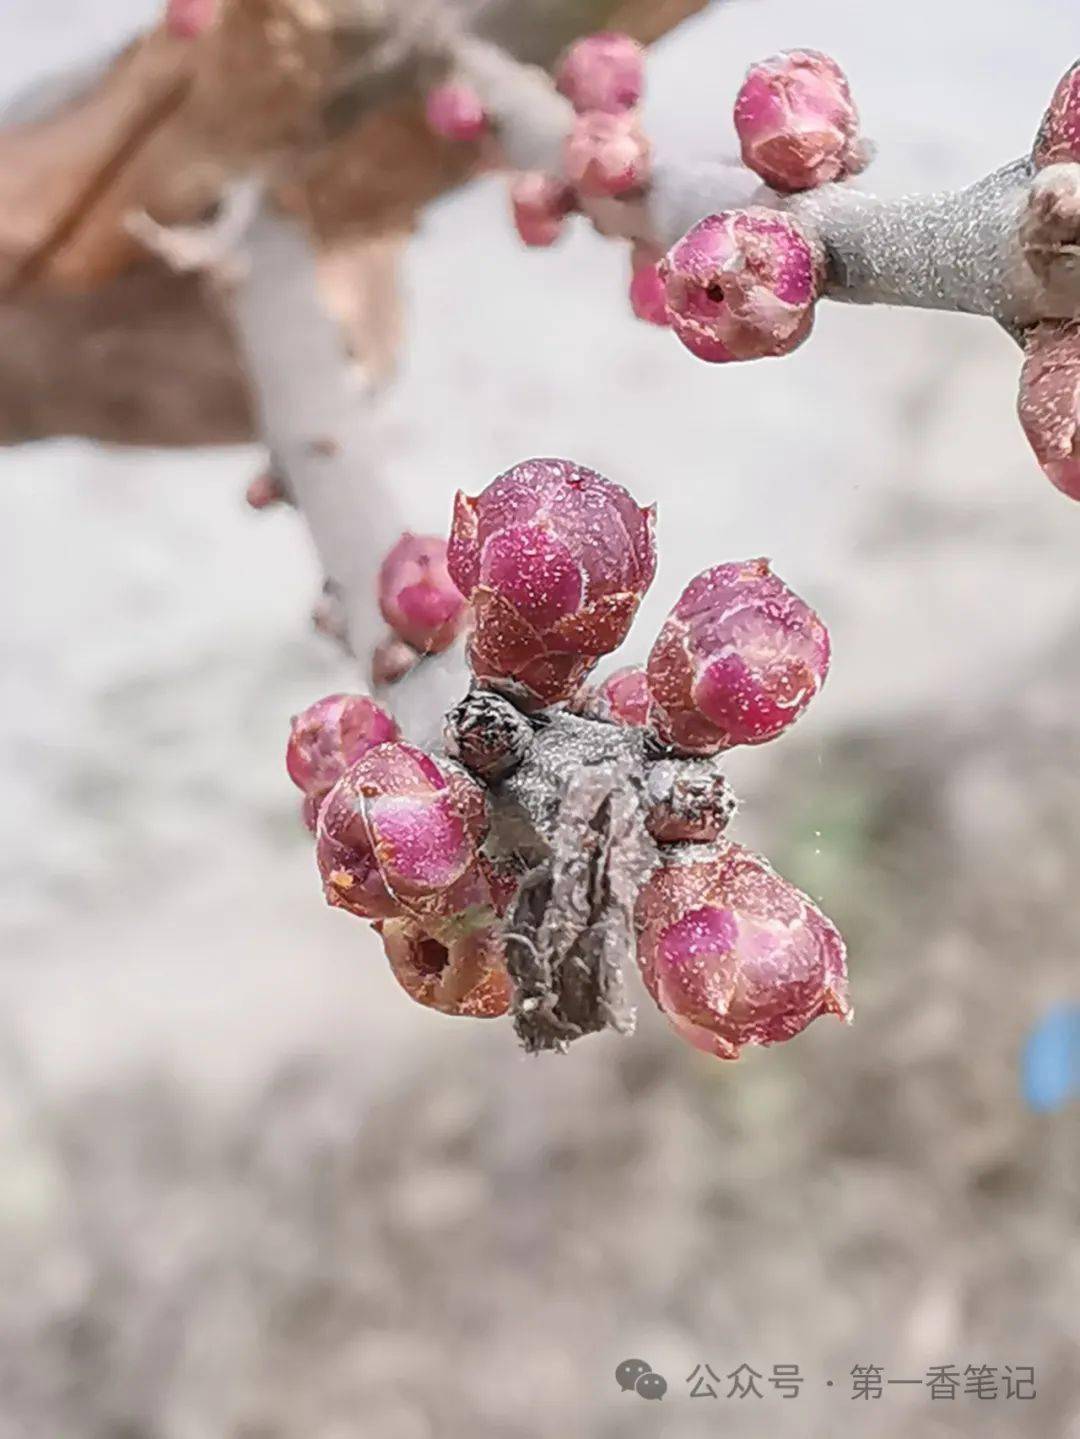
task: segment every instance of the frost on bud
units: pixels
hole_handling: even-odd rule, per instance
[[[710,754],[736,746],[760,744],[779,735],[799,717],[826,680],[830,653],[828,631],[815,612],[774,574],[765,559],[715,566],[695,578],[683,593],[661,631],[648,659],[647,672],[654,703],[652,723],[663,740],[685,754]]]
[[[649,247],[638,244],[634,246],[631,259],[631,277],[629,293],[632,310],[637,318],[657,326],[668,327],[671,323],[668,313],[664,282],[659,271],[660,254]]]
[[[165,28],[168,34],[181,39],[195,39],[209,29],[217,20],[220,0],[167,0],[165,11]]]
[[[378,596],[381,614],[397,636],[420,653],[440,653],[451,645],[465,620],[465,601],[451,579],[447,567],[447,542],[441,538],[423,537],[405,533],[386,555],[379,573]]]
[[[460,770],[441,767],[423,751],[401,742],[380,744],[344,773],[325,799],[318,819],[316,855],[328,902],[367,919],[385,919],[408,913],[431,930],[442,922],[456,933],[490,924],[496,909],[491,876],[477,849],[488,827],[484,792]]]
[[[1021,373],[1018,408],[1020,421],[1044,473],[1058,489],[1073,499],[1080,499],[1080,322],[1044,322],[1033,327],[1027,338],[1025,359]]]
[[[494,480],[476,499],[457,494],[449,552],[449,571],[455,583],[472,604],[473,625],[468,655],[475,677],[489,687],[506,691],[524,708],[536,709],[570,700],[598,659],[621,644],[655,572],[654,510],[640,508],[626,490],[593,471],[561,459],[535,459],[521,463]]]
[[[734,118],[745,164],[777,190],[788,192],[810,189],[854,173],[865,166],[867,155],[858,145],[858,116],[844,72],[830,57],[810,49],[781,53],[751,67],[736,99]]]
[[[795,220],[784,214],[758,207],[712,215],[695,225],[660,262],[669,318],[677,338],[697,357],[712,363],[788,354],[809,336],[823,277],[822,261]]]
[[[456,81],[450,81],[434,87],[428,92],[425,104],[425,115],[428,126],[434,133],[447,140],[458,142],[471,142],[479,140],[488,129],[488,118],[479,95],[470,85]]]
[[[1080,65],[1074,65],[1060,80],[1042,121],[1033,150],[1034,164],[1040,169],[1053,164],[1080,161]]]
[[[305,795],[305,818],[313,831],[321,802],[346,769],[375,746],[399,738],[398,726],[391,716],[371,699],[364,695],[333,694],[316,702],[292,719],[286,754],[286,768],[291,779]]]
[[[378,689],[396,684],[412,671],[420,657],[412,647],[394,635],[389,635],[377,644],[373,652],[371,668],[372,684]]]
[[[645,670],[638,666],[629,666],[618,669],[598,684],[587,688],[574,700],[573,711],[586,717],[620,725],[644,727],[650,723],[652,704],[652,698]]]
[[[444,737],[447,753],[488,784],[501,780],[520,766],[533,743],[533,730],[528,720],[508,701],[487,691],[473,690],[445,716]]]
[[[615,114],[594,111],[578,116],[565,144],[564,166],[567,179],[584,194],[593,197],[615,197],[639,190],[649,178],[651,150],[636,116],[631,111]]]
[[[1080,163],[1058,163],[1040,170],[1032,182],[1028,193],[1026,209],[1020,224],[1020,242],[1027,263],[1040,280],[1052,290],[1066,291],[1075,296],[1080,289]]]
[[[809,898],[775,873],[765,860],[735,845],[723,844],[707,855],[690,848],[667,860],[645,885],[636,907],[639,967],[651,997],[681,1037],[697,1048],[723,1059],[737,1059],[743,1045],[770,1045],[794,1037],[823,1013],[850,1020],[844,943],[833,925]]]
[[[559,179],[541,172],[523,172],[511,182],[510,194],[515,226],[522,241],[529,247],[548,247],[560,237],[566,218],[575,209],[575,199],[572,189]]]
[[[629,35],[615,32],[606,32],[583,37],[569,46],[560,59],[555,70],[556,87],[571,103],[578,113],[593,112],[617,113],[637,107],[644,92],[645,57],[643,48]]]
[[[650,833],[659,844],[705,843],[715,840],[726,828],[737,808],[735,797],[722,771],[719,755],[700,758],[662,759],[649,764],[646,787],[647,801],[646,825]]]
[[[499,931],[494,926],[442,940],[431,936],[412,919],[387,920],[378,927],[392,972],[400,985],[416,1002],[446,1014],[476,1018],[497,1017],[507,1012],[513,994]]]

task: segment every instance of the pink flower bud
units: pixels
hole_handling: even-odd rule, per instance
[[[1023,429],[1045,474],[1060,491],[1074,499],[1080,499],[1080,322],[1046,322],[1036,325],[1029,333],[1026,344],[1026,356],[1021,373],[1018,410]]]
[[[760,744],[779,735],[799,717],[826,679],[830,655],[828,631],[817,615],[760,560],[719,565],[702,573],[689,584],[667,620],[649,656],[647,672],[654,703],[652,722],[662,739],[685,754],[709,754],[735,746]]]
[[[1080,274],[1080,164],[1068,162],[1049,165],[1040,170],[1034,178],[1028,191],[1026,208],[1020,220],[1019,239],[1026,261],[1034,273],[1049,290],[1073,296],[1076,292]]]
[[[815,302],[821,292],[823,263],[797,223],[787,215],[756,207],[708,216],[677,243],[660,264],[670,322],[678,339],[697,357],[714,363],[788,354],[806,339],[812,328]]]
[[[288,492],[280,476],[269,470],[259,474],[248,484],[245,494],[246,502],[251,508],[259,510],[289,501]]]
[[[390,686],[397,683],[413,670],[420,657],[412,647],[392,634],[380,642],[374,649],[372,659],[372,684],[378,688]]]
[[[632,269],[629,293],[632,309],[637,318],[661,327],[669,327],[671,322],[668,314],[664,282],[659,272],[659,262],[662,256],[650,247],[638,244],[633,247],[631,262]]]
[[[289,776],[306,797],[305,815],[313,831],[319,806],[331,788],[348,768],[375,746],[399,738],[398,726],[391,716],[371,699],[364,695],[333,694],[316,702],[291,720],[291,729],[286,754],[286,766]]]
[[[421,750],[398,741],[375,747],[343,774],[325,799],[319,817],[316,852],[328,902],[365,918],[380,919],[407,913],[430,928],[442,921],[452,921],[455,932],[490,924],[496,909],[490,876],[477,851],[487,827],[485,793],[460,769],[442,768]]]
[[[425,114],[428,126],[436,134],[447,140],[458,142],[473,142],[479,140],[488,129],[488,118],[479,95],[471,86],[460,82],[452,81],[437,85],[428,92],[425,105]]]
[[[633,112],[614,114],[594,111],[578,116],[565,144],[564,166],[567,179],[585,195],[596,197],[613,197],[640,190],[649,178],[651,148]]]
[[[447,567],[447,544],[445,540],[405,533],[387,555],[379,572],[378,594],[381,613],[396,635],[420,653],[440,653],[451,645],[461,628],[466,614],[465,601],[451,579]]]
[[[1040,169],[1055,163],[1080,161],[1080,65],[1074,65],[1060,80],[1042,121],[1033,150],[1034,164]]]
[[[217,20],[220,0],[167,0],[165,11],[165,28],[168,34],[180,39],[195,39],[211,27]]]
[[[655,571],[654,510],[640,508],[626,490],[593,471],[561,459],[536,459],[519,464],[495,480],[476,498],[457,495],[449,551],[450,576],[472,604],[473,622],[468,654],[475,677],[492,688],[507,690],[526,709],[540,708],[571,699],[600,655],[615,649],[625,637]]]
[[[561,234],[566,217],[575,209],[575,199],[572,189],[559,179],[541,172],[526,172],[517,176],[511,184],[510,192],[515,226],[522,241],[529,247],[544,247],[552,245]]]
[[[643,48],[627,34],[608,32],[583,37],[571,44],[560,59],[555,70],[556,86],[580,114],[591,111],[614,113],[632,109],[639,104],[644,89],[645,59]]]
[[[734,118],[745,164],[780,191],[801,191],[834,181],[863,167],[866,158],[857,146],[858,116],[844,72],[831,58],[813,50],[784,52],[752,66],[736,99]]]
[[[643,727],[650,723],[652,699],[645,670],[637,666],[628,666],[615,671],[600,683],[587,689],[576,699],[573,707],[575,711],[587,717],[615,724]]]
[[[448,939],[446,943],[432,936],[410,919],[387,920],[379,926],[382,940],[394,976],[405,991],[418,1003],[450,1015],[483,1018],[506,1014],[513,994],[499,930],[491,927]]]
[[[769,1045],[792,1038],[820,1015],[830,1013],[850,1021],[844,943],[834,926],[807,896],[776,874],[765,860],[731,844],[721,844],[707,856],[691,848],[668,859],[646,884],[637,903],[638,961],[648,992],[677,1032],[694,1047],[723,1059],[736,1059],[744,1045]]]

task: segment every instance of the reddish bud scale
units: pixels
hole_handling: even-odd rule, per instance
[[[477,680],[509,692],[524,709],[539,709],[572,698],[599,656],[616,648],[625,637],[655,571],[654,510],[640,508],[623,488],[589,470],[560,459],[539,459],[521,463],[495,480],[476,499],[457,494],[449,552],[449,574],[471,602],[474,616],[468,655]]]
[[[643,48],[627,34],[606,32],[581,38],[567,48],[555,69],[556,88],[569,100],[578,113],[595,112],[617,113],[632,109],[639,104],[644,90],[645,58]]]
[[[830,657],[828,631],[817,615],[772,572],[766,559],[717,566],[702,573],[687,587],[661,631],[648,659],[647,672],[654,703],[652,723],[664,741],[687,754],[711,754],[734,746],[759,744],[778,736],[798,718],[825,681]]]
[[[1060,80],[1041,124],[1033,150],[1034,164],[1040,169],[1055,163],[1080,161],[1080,65],[1074,65]]]
[[[652,698],[645,670],[637,666],[628,666],[615,671],[597,685],[587,688],[574,703],[575,711],[590,718],[621,725],[644,727],[651,722]]]
[[[488,129],[488,118],[479,95],[467,84],[452,81],[437,86],[428,92],[425,104],[425,117],[432,132],[450,141],[462,143],[478,141]]]
[[[485,793],[460,768],[440,768],[425,752],[403,743],[388,743],[371,750],[361,761],[345,772],[326,798],[319,816],[316,855],[328,902],[367,919],[381,919],[410,915],[432,933],[446,928],[456,933],[490,924],[496,907],[490,870],[477,851],[487,826]]]
[[[286,767],[291,779],[305,795],[304,815],[309,827],[314,831],[319,807],[329,791],[345,771],[376,745],[399,738],[399,729],[392,717],[366,695],[333,694],[317,701],[292,719],[286,754]]]
[[[858,116],[844,72],[831,58],[814,50],[784,52],[752,66],[736,98],[734,117],[744,163],[777,190],[792,192],[810,189],[841,178],[862,168],[866,160],[858,145]]]
[[[631,112],[612,114],[595,111],[578,116],[565,144],[564,167],[566,178],[585,195],[599,198],[620,196],[640,190],[649,179],[651,150],[637,117]]]
[[[573,190],[558,178],[539,172],[526,172],[517,176],[511,184],[510,195],[515,226],[522,241],[529,247],[546,247],[552,245],[561,235],[567,217],[575,208],[576,203]]]
[[[712,363],[785,355],[799,346],[809,335],[823,279],[823,261],[792,217],[760,207],[709,216],[689,231],[660,262],[659,272],[664,284],[668,316],[677,338],[697,357]]]
[[[1045,322],[1034,327],[1027,338],[1026,356],[1021,373],[1018,410],[1022,426],[1044,472],[1057,488],[1073,499],[1080,499],[1080,322],[1049,323]]]
[[[845,949],[838,931],[808,897],[775,873],[765,860],[729,843],[706,855],[693,848],[667,860],[645,885],[636,908],[639,967],[650,995],[680,1036],[695,1047],[722,1059],[735,1059],[744,1045],[771,1045],[792,1038],[821,1014],[832,1013],[849,1020]]]
[[[382,616],[400,639],[420,653],[440,653],[452,644],[464,623],[466,612],[465,600],[451,579],[447,567],[447,541],[436,537],[421,537],[406,532],[386,555],[379,573],[378,596]]]
[[[631,259],[631,278],[629,292],[632,310],[637,318],[660,327],[670,327],[671,321],[668,312],[664,281],[658,268],[662,255],[646,246],[634,245]]]
[[[441,942],[409,918],[383,921],[378,927],[392,972],[400,985],[416,1002],[446,1014],[475,1018],[499,1017],[507,1012],[513,994],[500,935],[496,928],[478,930]]]

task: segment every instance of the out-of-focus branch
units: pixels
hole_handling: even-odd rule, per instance
[[[238,282],[232,300],[238,340],[255,399],[259,430],[285,480],[289,494],[308,527],[323,571],[343,610],[348,644],[365,670],[384,628],[375,602],[380,561],[408,525],[408,515],[397,494],[382,481],[376,390],[371,374],[350,353],[346,333],[330,305],[317,251],[304,225],[267,205],[260,211],[245,239],[246,276]],[[413,734],[428,736],[435,721],[465,689],[466,673],[460,651],[424,661],[394,690],[394,711]]]

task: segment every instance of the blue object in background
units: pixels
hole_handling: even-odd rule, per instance
[[[1080,1004],[1061,1004],[1053,1007],[1038,1021],[1026,1041],[1022,1061],[1022,1084],[1025,1100],[1035,1112],[1051,1112],[1062,1108],[1071,1100],[1080,1099]]]

